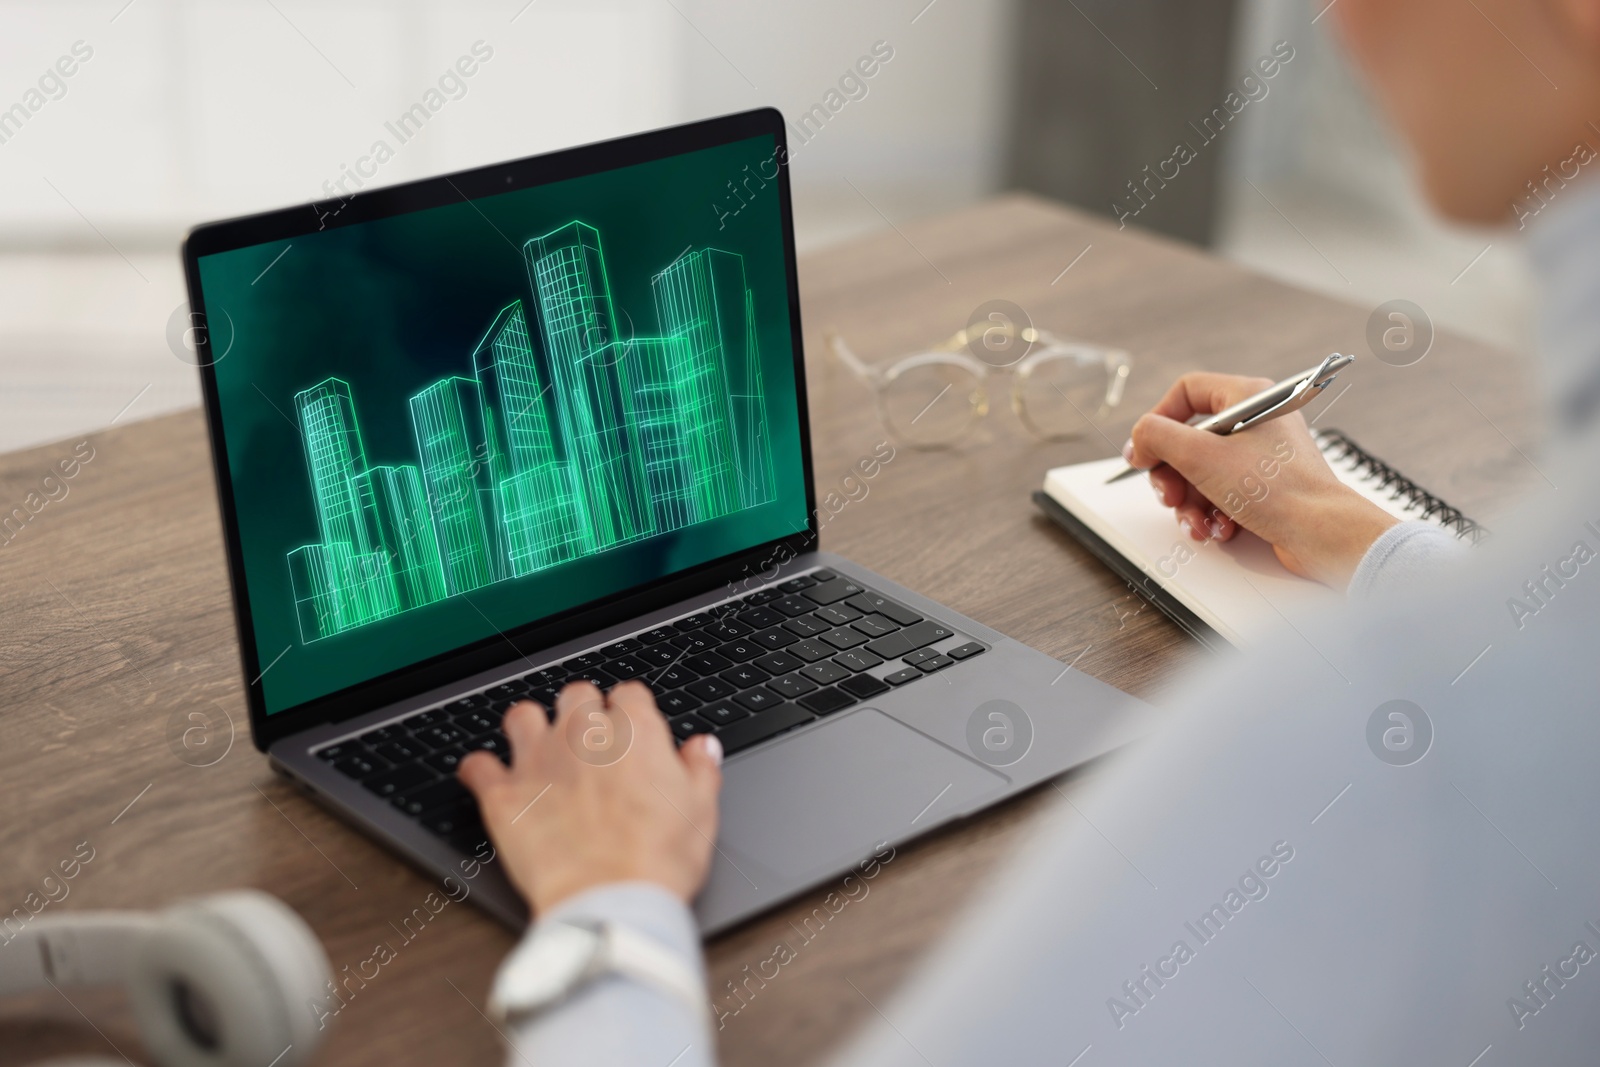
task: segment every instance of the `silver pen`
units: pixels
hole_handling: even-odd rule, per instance
[[[1355,356],[1332,353],[1314,368],[1285,379],[1264,390],[1224,410],[1192,424],[1197,429],[1226,436],[1304,408],[1334,381],[1340,371],[1354,362]],[[1106,481],[1110,484],[1145,471],[1130,465]]]

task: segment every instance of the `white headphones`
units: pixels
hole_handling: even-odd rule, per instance
[[[308,1003],[323,995],[333,975],[316,935],[292,909],[270,894],[244,889],[183,901],[161,913],[93,912],[36,918],[0,948],[0,995],[13,995],[43,988],[121,983],[127,987],[147,1052],[163,1067],[291,1067],[307,1061],[324,1036]],[[75,1059],[69,1062],[85,1065],[110,1061]]]

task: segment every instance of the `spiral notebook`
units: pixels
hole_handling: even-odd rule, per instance
[[[1192,541],[1179,530],[1170,510],[1157,503],[1146,479],[1135,477],[1108,486],[1105,481],[1125,465],[1118,457],[1052,469],[1033,499],[1040,508],[1128,583],[1129,587],[1210,648],[1247,647],[1282,625],[1295,613],[1338,604],[1343,595],[1286,570],[1267,543],[1243,529],[1227,543]],[[1367,452],[1338,430],[1315,431],[1315,441],[1340,480],[1399,519],[1435,522],[1472,544],[1487,535],[1483,527]],[[1247,487],[1251,493],[1271,492],[1271,478],[1258,478]]]

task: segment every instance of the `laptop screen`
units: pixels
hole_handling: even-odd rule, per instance
[[[807,529],[806,499],[783,220],[775,188],[731,197],[730,181],[773,168],[775,138],[760,136],[610,170],[202,256],[197,259],[249,613],[266,712],[280,712],[583,605]]]

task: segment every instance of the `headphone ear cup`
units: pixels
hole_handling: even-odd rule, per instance
[[[270,894],[245,889],[177,903],[132,953],[129,971],[130,995],[148,1051],[163,1067],[292,1067],[308,1059],[323,1035],[313,1003],[321,1000],[332,977],[330,965],[316,936],[294,911]]]

